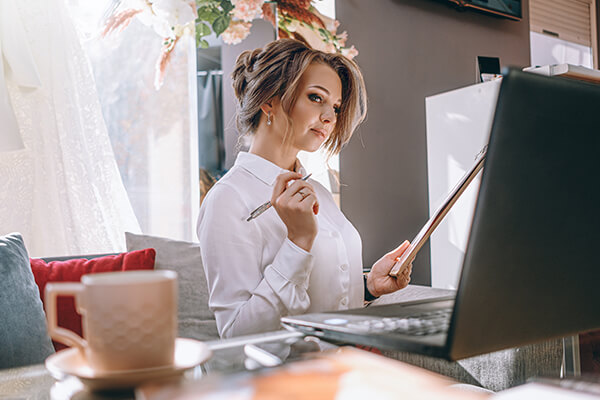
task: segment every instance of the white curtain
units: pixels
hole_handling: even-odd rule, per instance
[[[2,22],[8,19],[23,28],[18,36],[13,28],[7,35],[2,28],[0,39],[4,51],[8,42],[17,42],[19,47],[28,47],[39,78],[39,87],[21,86],[15,76],[20,66],[9,65],[4,54],[4,74],[8,95],[24,146],[22,150],[0,152],[0,234],[17,231],[23,234],[31,256],[69,255],[119,251],[124,249],[124,231],[139,232],[139,226],[120,177],[103,118],[91,70],[65,6],[63,0],[0,0],[2,4]],[[0,135],[8,135],[6,121],[0,121]]]
[[[136,18],[121,32],[103,38],[96,34],[102,25],[102,18],[97,12],[89,13],[89,0],[68,0],[69,7],[79,27],[88,28],[87,40],[83,42],[83,47],[91,62],[102,109],[121,175],[142,231],[146,234],[187,241],[194,240],[199,201],[197,101],[195,40],[193,36],[182,36],[172,52],[163,86],[157,91],[153,86],[156,61],[160,53],[162,38]],[[107,7],[97,7],[100,12]],[[93,1],[106,4],[104,0]]]

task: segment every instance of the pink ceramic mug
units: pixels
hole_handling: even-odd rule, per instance
[[[133,271],[102,273],[84,275],[79,283],[48,283],[45,290],[45,300],[49,334],[55,340],[79,348],[92,369],[103,372],[121,371],[170,366],[174,363],[175,342],[177,331],[177,274],[172,271]],[[71,331],[57,326],[56,297],[66,295],[74,295],[77,311],[82,315],[83,331],[83,338]]]

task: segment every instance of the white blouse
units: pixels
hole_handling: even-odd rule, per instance
[[[215,315],[219,333],[222,338],[280,329],[280,317],[308,312],[330,311],[362,307],[364,292],[362,273],[362,244],[358,232],[337,207],[330,193],[316,181],[308,179],[314,188],[320,205],[317,220],[319,230],[310,253],[297,246],[287,238],[287,229],[275,210],[271,208],[254,220],[246,221],[251,211],[270,199],[276,177],[287,171],[254,154],[240,152],[231,170],[218,181],[207,194],[201,207],[197,227],[203,264],[209,288],[209,307]]]

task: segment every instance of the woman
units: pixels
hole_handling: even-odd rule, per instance
[[[238,104],[237,124],[240,132],[253,134],[253,141],[248,153],[241,152],[231,170],[214,185],[203,201],[198,222],[198,235],[210,293],[209,306],[214,313],[221,338],[279,329],[280,316],[307,312],[326,311],[360,307],[364,301],[406,287],[410,279],[411,268],[407,268],[399,278],[391,278],[388,273],[395,261],[406,249],[408,242],[387,254],[374,264],[367,278],[363,280],[361,240],[357,231],[336,206],[330,193],[316,181],[300,179],[306,175],[296,157],[300,150],[313,152],[323,146],[332,154],[337,154],[366,115],[366,95],[362,76],[356,64],[340,55],[323,53],[289,38],[270,43],[262,49],[244,52],[238,57],[232,77]],[[273,206],[257,218],[247,221],[251,212],[269,198]]]

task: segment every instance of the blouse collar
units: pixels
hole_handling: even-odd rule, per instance
[[[236,159],[235,164],[243,168],[268,185],[272,186],[274,183],[277,176],[285,172],[289,172],[288,170],[284,169],[269,161],[255,154],[244,152],[239,152]],[[298,167],[298,172],[305,176],[306,171],[298,159],[296,159],[296,164]]]

